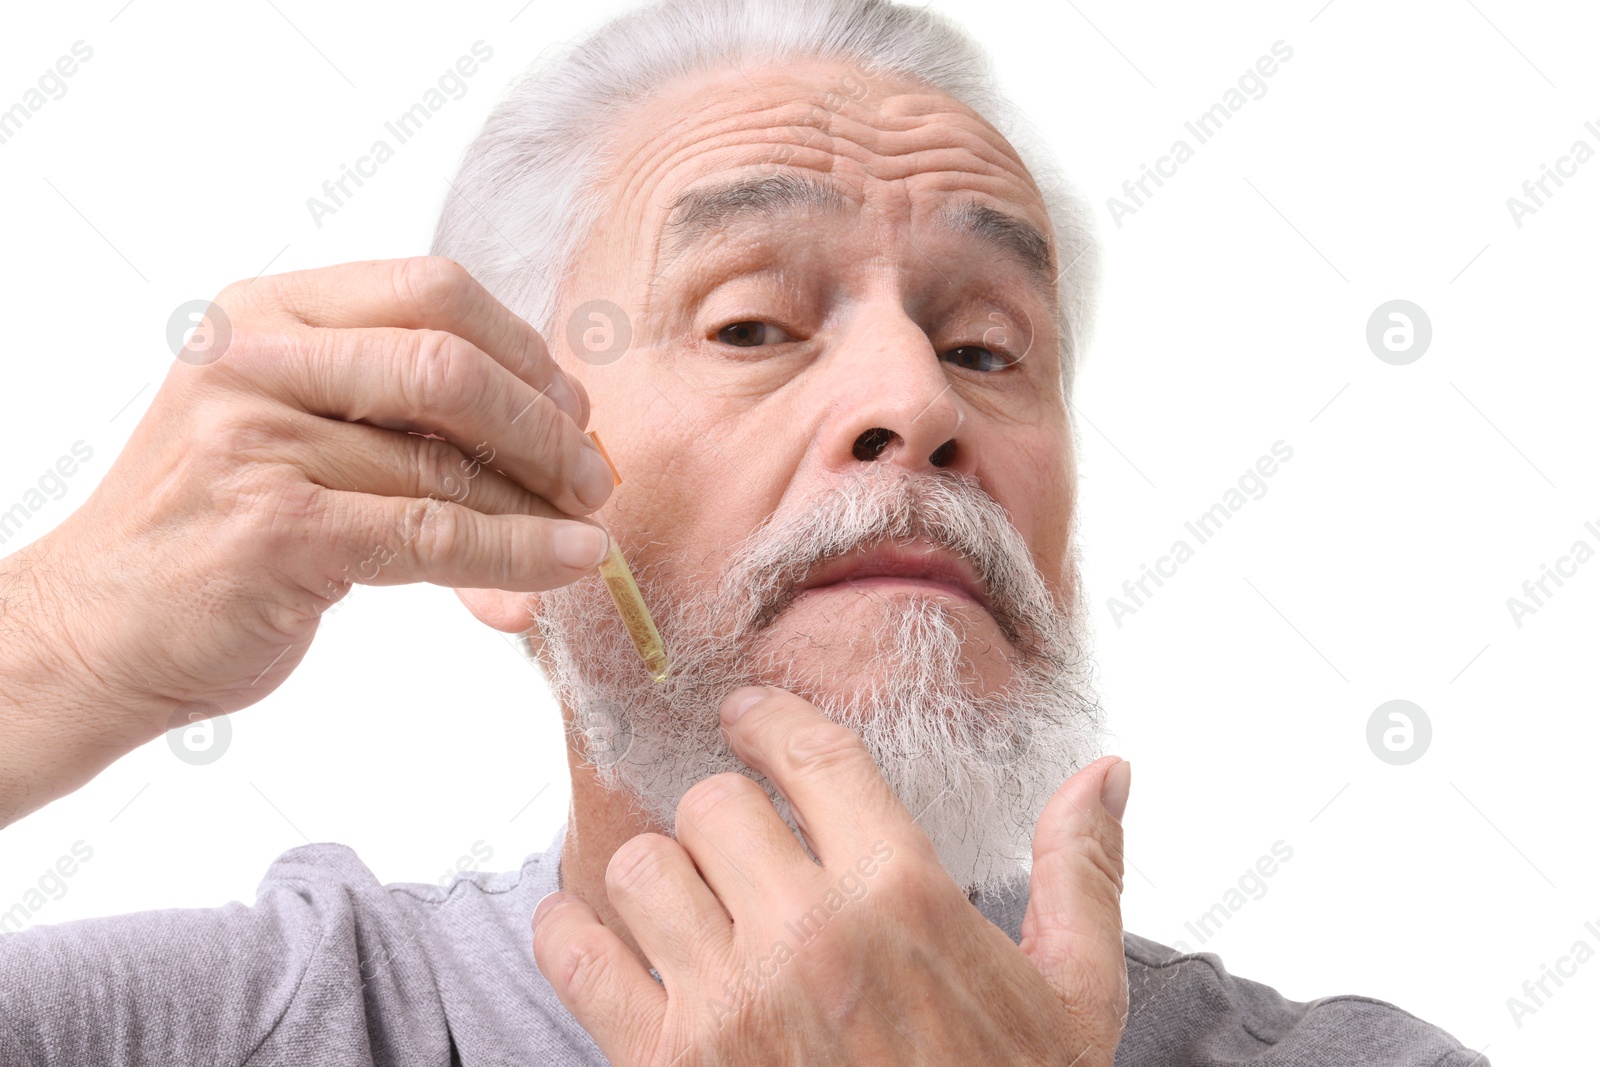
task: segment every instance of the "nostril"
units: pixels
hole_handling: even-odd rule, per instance
[[[888,445],[892,443],[897,436],[893,431],[880,427],[875,427],[862,432],[855,441],[852,451],[856,459],[867,462],[876,460]]]
[[[933,466],[941,468],[948,466],[954,461],[957,447],[956,441],[952,438],[937,448],[929,457],[929,461]]]

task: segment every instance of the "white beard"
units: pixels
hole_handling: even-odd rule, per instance
[[[970,477],[947,471],[915,477],[875,463],[836,490],[774,516],[735,549],[716,588],[688,593],[651,580],[650,567],[634,571],[668,650],[669,677],[659,684],[649,679],[598,576],[532,598],[541,662],[603,787],[626,792],[659,827],[672,827],[677,803],[694,783],[725,770],[742,773],[761,783],[792,830],[796,825],[781,794],[735,756],[720,733],[718,707],[738,684],[767,684],[793,691],[860,735],[886,781],[931,840],[949,874],[969,894],[1011,886],[1029,873],[1034,828],[1045,803],[1066,777],[1098,756],[1104,719],[1093,689],[1076,553],[1066,562],[1069,607],[1057,604],[1007,515]],[[882,624],[870,629],[872,674],[845,692],[836,691],[837,678],[797,667],[794,648],[774,649],[767,630],[815,565],[883,538],[922,538],[968,559],[984,584],[994,617],[1011,645],[1011,680],[997,692],[984,691],[971,665],[966,616],[943,599],[922,595],[873,597]]]

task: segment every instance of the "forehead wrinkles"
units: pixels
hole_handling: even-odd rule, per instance
[[[744,91],[721,95],[739,102],[710,107],[676,107],[672,94],[655,98],[624,122],[617,139],[626,146],[616,157],[607,183],[618,186],[607,216],[624,218],[626,231],[655,248],[661,222],[677,193],[703,176],[763,165],[798,167],[835,175],[847,196],[856,201],[886,195],[888,184],[905,183],[899,191],[901,204],[912,191],[972,191],[1016,206],[1049,232],[1049,220],[1032,178],[997,131],[946,95],[922,92],[869,96],[863,101],[829,96],[829,90],[807,83],[799,100],[793,84],[752,88],[749,82],[737,76],[721,88]],[[663,111],[674,116],[664,124],[654,121]]]

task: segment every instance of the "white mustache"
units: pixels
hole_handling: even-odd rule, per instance
[[[1024,656],[1048,656],[1050,620],[1061,610],[1034,562],[1027,544],[1001,505],[986,493],[974,477],[946,470],[922,476],[898,472],[884,464],[875,464],[788,514],[776,513],[754,531],[726,562],[717,602],[738,606],[734,617],[725,621],[735,634],[764,630],[795,599],[803,582],[817,567],[881,540],[908,541],[921,538],[969,561],[990,600],[990,611],[1007,640]]]

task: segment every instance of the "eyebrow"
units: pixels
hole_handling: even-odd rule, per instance
[[[950,230],[975,236],[995,250],[1017,261],[1043,289],[1053,292],[1057,281],[1053,266],[1050,241],[1037,227],[1024,219],[972,200],[942,207],[937,216],[939,224]]]
[[[737,179],[720,185],[688,190],[676,199],[664,227],[663,267],[686,249],[741,218],[796,213],[809,210],[842,211],[847,203],[844,196],[834,185],[803,175],[788,172]]]
[[[688,190],[676,199],[663,229],[661,271],[688,248],[743,218],[775,216],[813,210],[836,212],[844,210],[849,201],[835,185],[799,173],[778,173],[737,179],[719,185]],[[951,232],[969,234],[1020,264],[1041,288],[1054,295],[1056,282],[1049,239],[1033,224],[1021,218],[970,199],[941,208],[934,216],[935,224]]]

